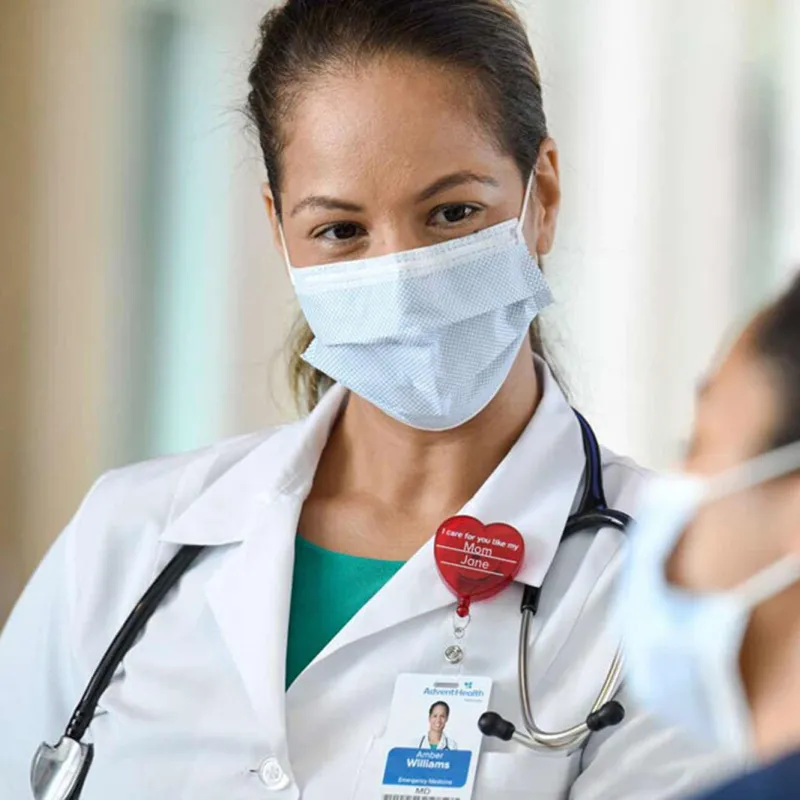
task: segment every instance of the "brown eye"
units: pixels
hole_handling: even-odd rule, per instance
[[[470,204],[452,204],[440,207],[433,212],[430,220],[432,224],[442,226],[457,225],[470,219],[481,210],[477,207]]]
[[[443,215],[447,222],[453,223],[461,221],[469,216],[471,210],[466,206],[454,206],[443,210]]]
[[[316,238],[322,238],[330,241],[337,242],[348,241],[358,236],[361,232],[360,226],[354,223],[336,223],[326,227],[316,234]]]

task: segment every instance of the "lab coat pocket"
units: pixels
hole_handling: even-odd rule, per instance
[[[569,795],[570,788],[578,773],[581,755],[577,752],[571,756],[559,755],[543,755],[528,751],[513,752],[483,752],[480,757],[473,800],[487,800],[500,797],[509,800],[528,798],[540,800],[565,800]]]

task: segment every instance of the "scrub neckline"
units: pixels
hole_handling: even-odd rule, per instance
[[[312,552],[330,557],[334,557],[345,560],[368,562],[376,564],[397,565],[402,565],[407,562],[404,560],[399,560],[383,559],[352,555],[329,549],[316,544],[307,540],[298,532],[296,535],[296,544]]]

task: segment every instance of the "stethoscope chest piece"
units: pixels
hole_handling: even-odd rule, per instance
[[[93,746],[79,742],[65,736],[55,746],[44,743],[39,746],[31,765],[31,788],[35,800],[73,800],[79,796],[92,759]]]

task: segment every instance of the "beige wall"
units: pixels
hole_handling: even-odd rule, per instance
[[[3,22],[0,26],[0,175],[4,184],[0,196],[0,510],[0,619],[20,587],[22,576],[20,570],[23,508],[21,500],[22,477],[20,464],[24,443],[26,396],[26,370],[29,342],[28,306],[32,232],[31,225],[33,149],[31,138],[33,110],[32,89],[35,74],[21,65],[35,66],[30,59],[34,30],[32,4],[23,0],[5,0],[2,7]]]
[[[73,511],[77,500],[103,465],[108,352],[105,270],[116,217],[112,217],[115,172],[110,149],[113,141],[116,26],[111,9],[118,4],[97,0],[62,0],[58,3],[35,4],[25,0],[5,0],[0,35],[0,160],[4,186],[0,196],[0,245],[2,249],[2,294],[0,311],[2,391],[0,395],[0,508],[0,553],[3,578],[0,588],[0,621],[4,618],[19,588]]]
[[[97,475],[126,456],[119,452],[119,432],[127,426],[119,396],[130,390],[119,376],[131,376],[115,359],[125,358],[120,343],[120,319],[132,315],[125,289],[128,270],[140,267],[120,251],[127,238],[123,164],[135,148],[136,123],[125,116],[125,38],[136,15],[163,0],[60,0],[56,3],[2,0],[3,21],[0,25],[0,172],[4,183],[0,198],[0,250],[2,269],[0,304],[0,607],[0,626],[23,584]],[[224,417],[208,435],[216,437],[238,433],[283,420],[293,412],[284,377],[282,345],[294,308],[283,264],[272,243],[259,195],[262,176],[260,157],[235,110],[243,105],[247,59],[266,0],[243,0],[235,4],[187,2],[181,17],[214,52],[223,87],[214,86],[219,122],[227,130],[218,157],[231,166],[230,194],[217,200],[229,219],[228,248],[219,259],[225,289],[215,301],[226,306],[229,319],[220,371],[222,385],[204,387],[211,396],[223,395]],[[192,137],[213,135],[203,128]],[[132,321],[130,335],[137,336],[136,320]],[[218,357],[201,351],[197,358]]]
[[[23,565],[30,570],[75,509],[75,503],[103,463],[108,359],[108,338],[106,277],[117,217],[112,207],[119,173],[113,164],[115,70],[117,45],[114,3],[103,0],[63,0],[49,4],[37,22],[42,70],[36,93],[40,114],[35,132],[36,162],[34,206],[36,229],[31,276],[31,348],[28,378],[31,389],[24,469]]]

